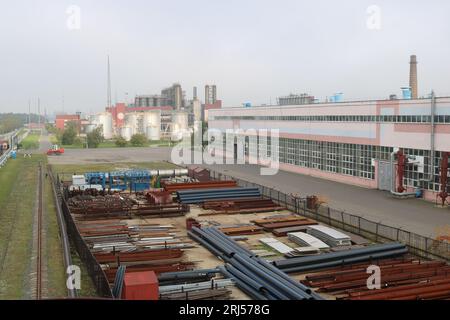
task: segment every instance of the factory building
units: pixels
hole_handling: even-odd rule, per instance
[[[160,95],[139,95],[135,97],[135,101],[134,106],[137,107],[155,107],[168,106],[169,104],[168,100],[167,98]]]
[[[167,101],[167,105],[171,105],[174,109],[179,110],[184,107],[185,104],[184,99],[184,94],[182,90],[181,85],[177,83],[176,83],[172,85],[172,86],[162,90],[161,92],[161,96]]]
[[[424,197],[430,200],[436,200],[441,192],[447,192],[446,174],[448,163],[447,157],[450,150],[450,97],[431,97],[425,99],[368,101],[332,103],[319,103],[295,106],[274,106],[247,108],[228,108],[210,111],[209,128],[224,130],[229,129],[279,129],[279,153],[280,169],[355,185],[406,194],[421,189]],[[257,151],[251,148],[250,140],[260,148],[266,145],[270,148],[270,141],[251,136],[246,138],[245,153],[247,157],[256,157]]]
[[[121,136],[128,140],[135,134],[145,134],[149,140],[161,140],[165,139],[178,140],[182,137],[184,132],[189,130],[195,121],[200,121],[207,120],[208,110],[221,108],[222,104],[221,100],[217,100],[216,91],[216,86],[211,86],[211,99],[203,105],[197,97],[197,90],[194,86],[193,93],[193,98],[190,102],[186,103],[185,96],[180,84],[176,83],[170,87],[162,90],[160,95],[140,95],[136,96],[133,104],[119,103],[106,108],[105,112],[100,113],[90,116],[89,122],[84,126],[86,133],[92,131],[94,128],[102,126],[105,139],[111,139],[117,136]]]
[[[80,114],[77,114],[73,115],[56,115],[55,124],[56,128],[62,130],[64,130],[68,122],[75,122],[77,125],[78,130],[80,131],[81,123],[81,116]]]
[[[205,85],[205,104],[213,104],[216,102],[217,98],[217,90],[216,85]]]
[[[278,98],[278,105],[297,105],[310,104],[315,102],[315,100],[314,96],[309,95],[305,93],[303,94],[298,95],[294,94],[291,94],[287,96],[281,97]]]

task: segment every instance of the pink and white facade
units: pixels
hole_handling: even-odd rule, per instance
[[[209,111],[209,128],[224,130],[229,129],[279,129],[279,155],[280,169],[370,188],[387,189],[392,173],[385,173],[392,151],[400,150],[409,156],[416,158],[415,163],[405,167],[404,183],[410,191],[420,188],[427,199],[435,200],[440,190],[440,164],[442,152],[450,152],[450,97],[431,99],[371,101],[315,104],[291,106],[271,106],[244,108],[227,108]],[[247,156],[252,156],[252,150],[246,149]],[[258,146],[266,142],[257,140]],[[257,137],[249,137],[249,142]]]

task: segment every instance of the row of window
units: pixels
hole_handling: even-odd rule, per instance
[[[391,147],[368,145],[339,143],[320,141],[315,141],[296,139],[280,138],[278,144],[278,150],[272,150],[270,137],[265,139],[255,136],[245,137],[245,154],[254,157],[258,157],[258,150],[269,155],[278,156],[280,163],[284,163],[307,168],[312,168],[329,172],[369,179],[375,179],[375,169],[372,160],[389,161],[393,148]],[[436,151],[432,168],[432,178],[429,182],[430,154],[429,150],[409,149],[402,149],[407,154],[413,156],[422,156],[424,159],[424,165],[421,169],[416,165],[410,165],[405,167],[404,184],[411,187],[419,187],[430,190],[440,191],[440,162],[441,152]]]
[[[274,121],[292,121],[315,122],[375,122],[379,123],[383,122],[394,123],[431,123],[431,116],[427,115],[309,115],[305,116],[214,116],[209,120],[251,120]],[[450,115],[437,115],[433,118],[435,123],[450,123]]]

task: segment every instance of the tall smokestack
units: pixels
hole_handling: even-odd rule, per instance
[[[410,78],[409,85],[411,88],[411,98],[413,99],[417,99],[418,97],[418,92],[417,73],[417,62],[416,55],[411,55],[410,58]]]

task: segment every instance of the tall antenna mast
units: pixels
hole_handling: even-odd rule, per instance
[[[40,105],[40,99],[38,96],[38,128],[40,128],[41,120]]]
[[[31,101],[29,98],[28,105],[29,108],[28,112],[29,110],[28,115],[28,129],[30,129],[31,115]]]
[[[107,107],[110,108],[111,106],[111,82],[110,65],[110,61],[109,56],[108,54],[107,63]]]

